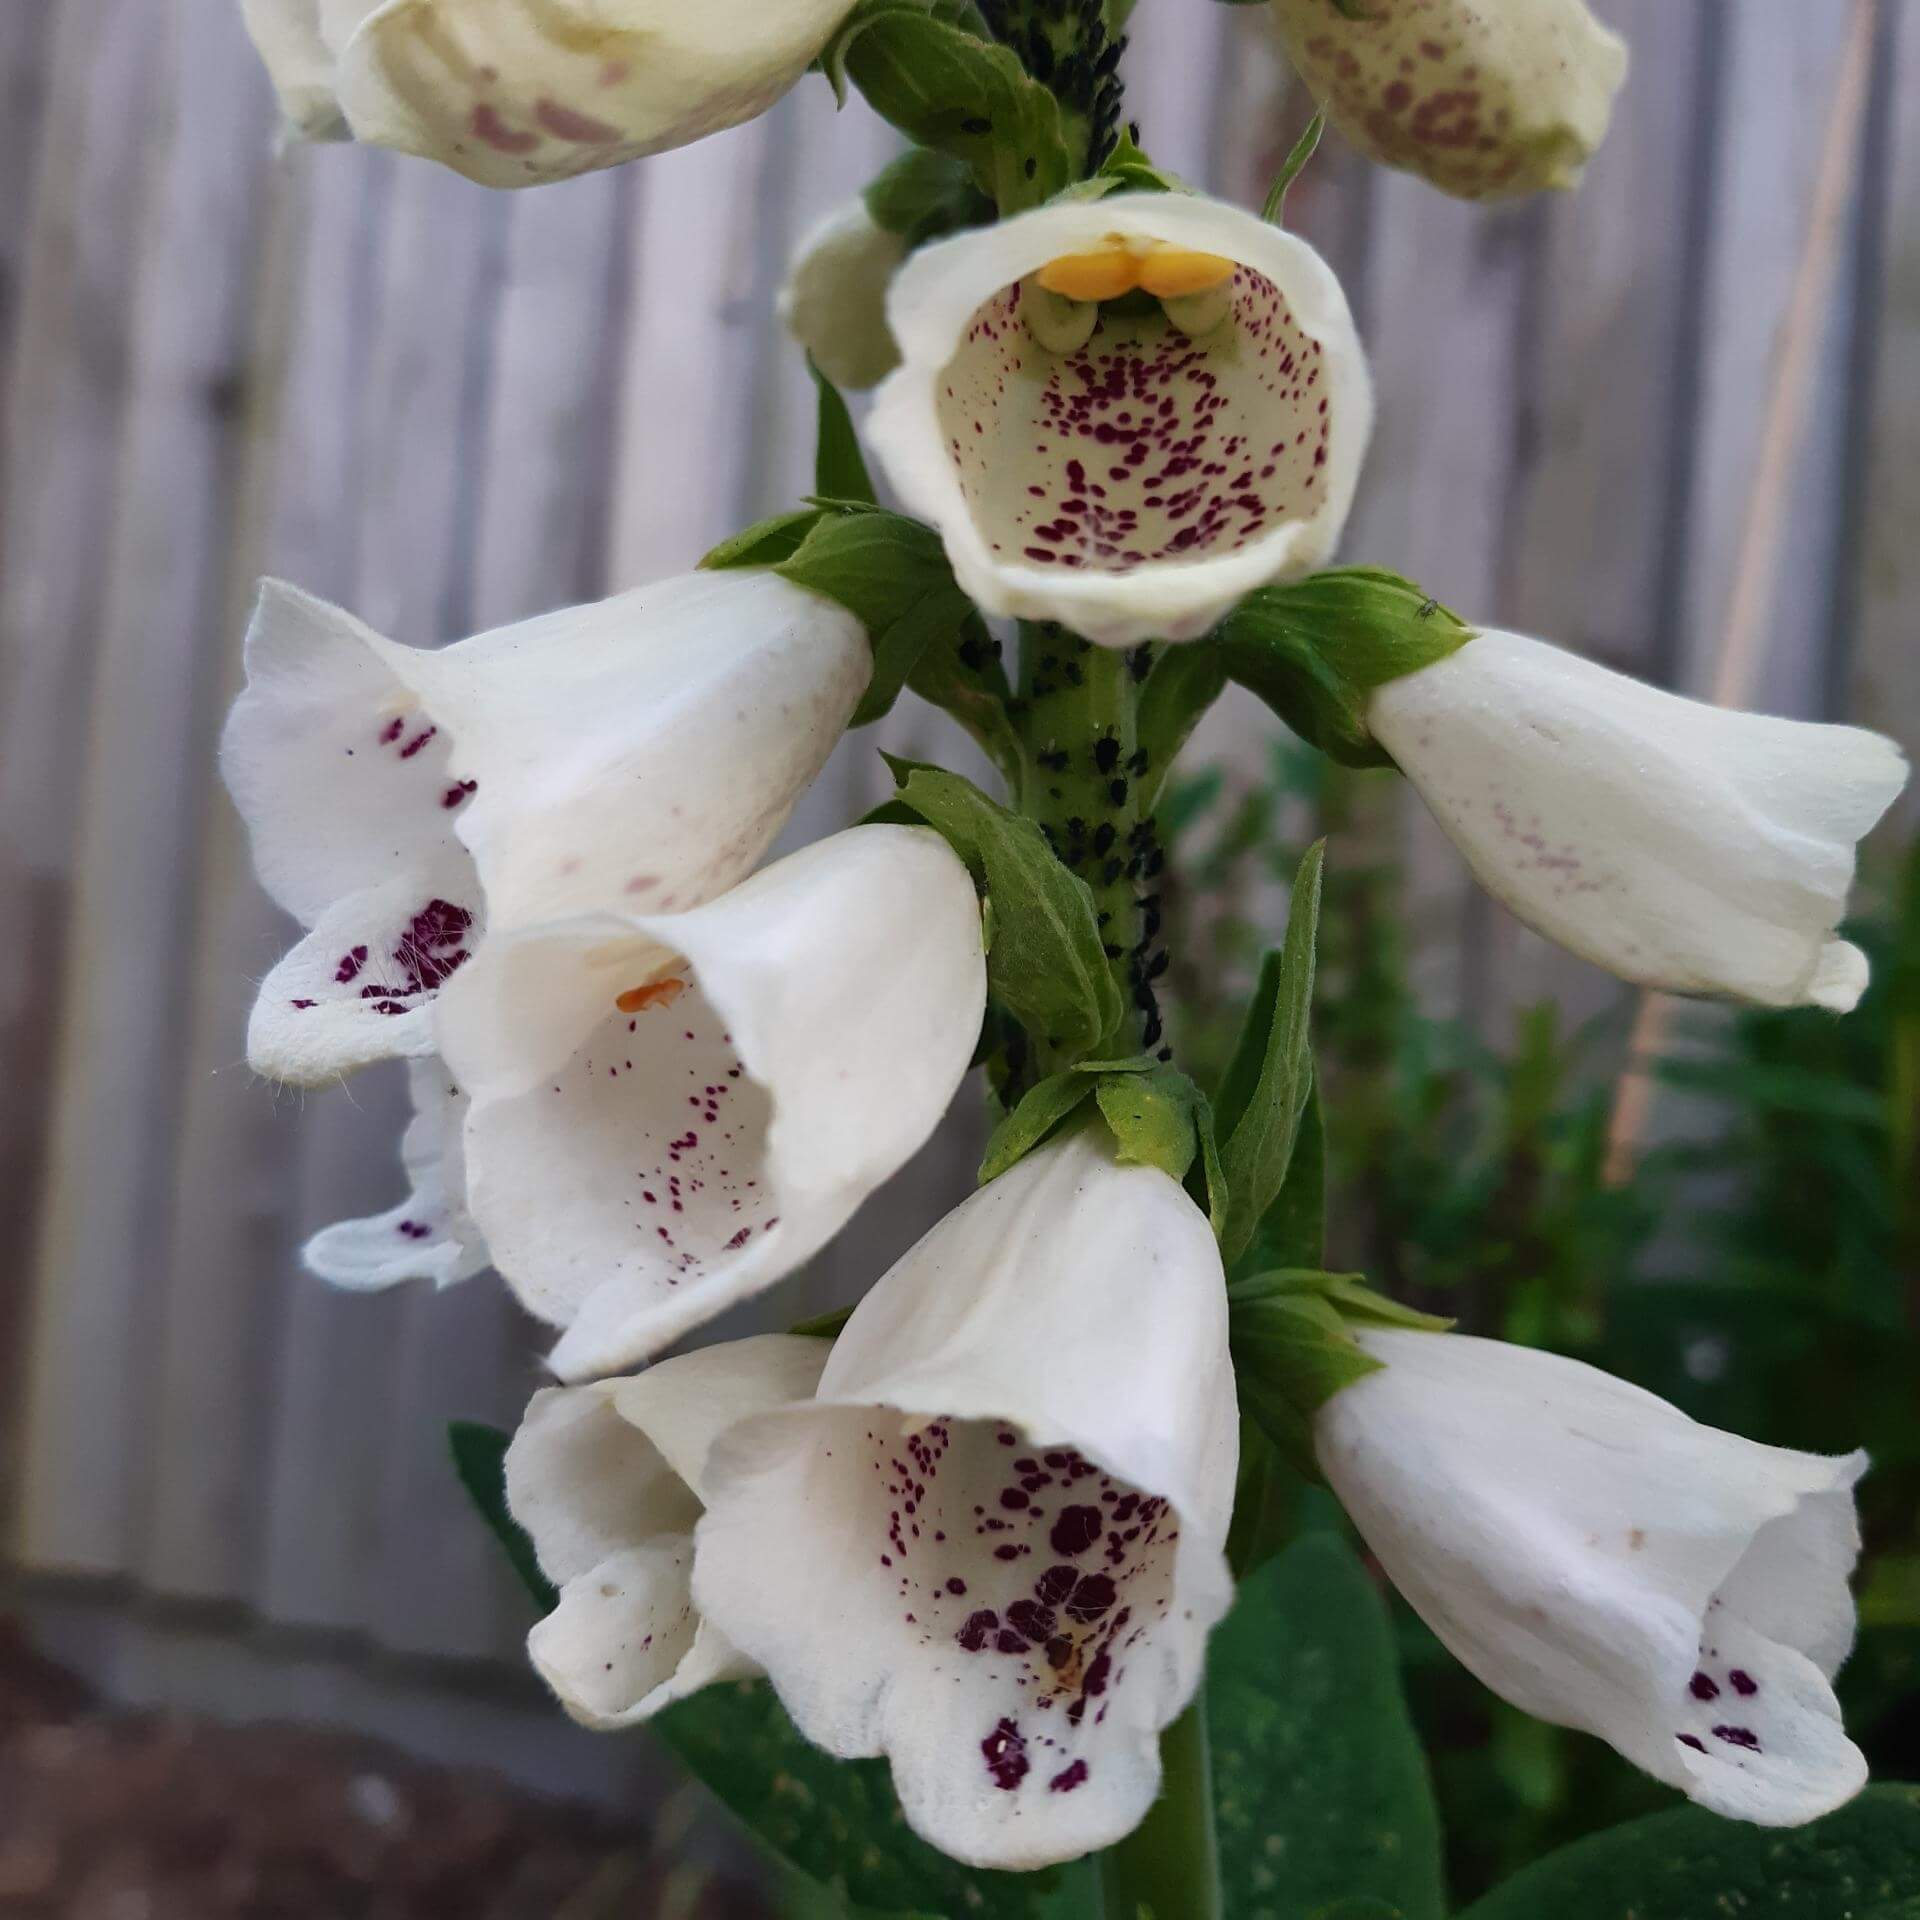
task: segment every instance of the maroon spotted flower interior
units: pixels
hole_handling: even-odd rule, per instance
[[[1229,316],[1199,340],[1180,332],[1160,311],[1130,316],[1106,305],[1086,346],[1063,355],[1040,346],[1021,318],[1022,286],[1008,286],[979,310],[941,381],[938,415],[970,511],[992,554],[1006,563],[1115,572],[1150,563],[1201,559],[1229,553],[1315,515],[1324,497],[1330,419],[1320,346],[1299,328],[1281,291],[1265,276],[1242,266],[1233,275]]]

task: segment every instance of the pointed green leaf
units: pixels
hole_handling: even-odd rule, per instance
[[[698,563],[702,569],[717,570],[750,566],[776,566],[792,557],[823,515],[817,508],[807,507],[770,517],[717,544]]]
[[[1309,1092],[1296,1135],[1292,1158],[1279,1193],[1262,1217],[1254,1238],[1236,1263],[1241,1270],[1254,1271],[1274,1267],[1316,1267],[1324,1257],[1326,1198],[1326,1178],[1324,1132],[1316,1078]]]
[[[1284,161],[1270,188],[1262,209],[1262,218],[1271,224],[1283,225],[1286,198],[1290,188],[1316,152],[1326,125],[1326,113],[1324,107],[1317,110]]]
[[[1312,1444],[1312,1415],[1334,1394],[1381,1367],[1357,1345],[1342,1315],[1328,1300],[1307,1292],[1248,1297],[1241,1282],[1229,1288],[1230,1339],[1236,1380],[1244,1413],[1255,1420],[1296,1471],[1313,1480],[1321,1477]]]
[[[1000,1176],[1046,1140],[1094,1091],[1095,1081],[1070,1069],[1039,1081],[999,1123],[989,1139],[977,1176],[982,1186]]]
[[[1228,678],[1226,658],[1218,648],[1204,640],[1165,647],[1151,668],[1142,689],[1138,721],[1138,742],[1147,759],[1142,805],[1150,808],[1164,787],[1172,766],[1196,724],[1222,692]],[[1178,830],[1178,824],[1162,823],[1169,837]]]
[[[1208,1688],[1225,1912],[1234,1920],[1308,1920],[1348,1902],[1376,1901],[1408,1920],[1440,1920],[1445,1911],[1438,1821],[1420,1745],[1406,1713],[1389,1619],[1379,1593],[1350,1549],[1333,1533],[1301,1538],[1242,1586],[1235,1607],[1213,1637]],[[1542,1905],[1527,1920],[1554,1912]]]
[[[868,725],[888,713],[929,647],[953,639],[973,616],[971,604],[951,585],[934,588],[873,637],[874,669],[869,684],[848,724],[852,727]]]
[[[1324,852],[1324,841],[1309,850],[1296,877],[1284,946],[1268,957],[1215,1107],[1228,1200],[1221,1248],[1231,1265],[1250,1244],[1259,1221],[1284,1187],[1311,1086],[1310,1017]]]
[[[1424,1313],[1395,1301],[1368,1287],[1362,1274],[1332,1273],[1316,1269],[1269,1269],[1232,1282],[1230,1296],[1248,1306],[1283,1297],[1308,1295],[1329,1303],[1347,1322],[1412,1331],[1446,1332],[1455,1324],[1449,1319]]]
[[[493,1533],[525,1587],[543,1611],[549,1611],[557,1603],[558,1593],[541,1570],[531,1538],[511,1516],[506,1499],[504,1462],[512,1437],[503,1431],[481,1423],[460,1421],[449,1424],[448,1438],[455,1471],[479,1515]]]
[[[818,420],[815,467],[815,494],[822,497],[857,503],[877,504],[878,496],[865,461],[849,411],[843,396],[809,356],[807,364],[818,395]]]

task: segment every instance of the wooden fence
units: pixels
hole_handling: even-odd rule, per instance
[[[791,237],[873,173],[891,136],[811,79],[767,119],[689,150],[557,188],[495,196],[424,164],[343,148],[272,155],[272,104],[230,0],[6,0],[0,18],[0,1422],[0,1535],[41,1621],[88,1619],[87,1658],[127,1691],[379,1717],[341,1678],[393,1657],[512,1659],[526,1618],[447,1477],[441,1431],[449,1416],[512,1419],[534,1381],[537,1340],[495,1283],[346,1297],[298,1273],[292,1251],[314,1226],[392,1199],[401,1088],[390,1073],[305,1099],[270,1093],[241,1061],[246,1005],[289,928],[256,888],[212,759],[253,579],[270,570],[339,600],[406,641],[432,642],[683,568],[711,541],[805,489],[811,396],[770,312]],[[1636,56],[1611,139],[1577,195],[1484,212],[1363,166],[1330,138],[1290,205],[1351,288],[1379,376],[1381,419],[1346,554],[1406,571],[1473,618],[1556,637],[1661,681],[1706,690],[1722,657],[1737,573],[1774,566],[1746,621],[1755,705],[1869,719],[1916,743],[1920,697],[1920,3],[1905,0],[1599,0]],[[1163,164],[1252,202],[1307,115],[1255,8],[1141,0],[1131,105]],[[1592,1011],[1616,990],[1529,937],[1474,892],[1435,831],[1410,812],[1401,827],[1419,901],[1422,981],[1437,1003],[1486,1020],[1545,992]],[[962,1116],[781,1302],[845,1298],[964,1188],[973,1140]],[[796,838],[845,822],[875,791],[874,740],[849,740],[795,821]],[[1243,706],[1210,721],[1200,753],[1243,755],[1271,723]],[[901,712],[888,744],[947,747],[939,716]],[[1755,474],[1777,473],[1778,531],[1754,540]],[[1797,340],[1808,403],[1769,408]],[[331,1678],[286,1681],[321,1648]]]

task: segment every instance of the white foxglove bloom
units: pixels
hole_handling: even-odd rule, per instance
[[[411,1061],[409,1077],[414,1113],[401,1142],[401,1160],[410,1188],[407,1199],[376,1216],[334,1224],[313,1235],[302,1250],[302,1264],[319,1277],[348,1290],[375,1291],[413,1279],[424,1279],[441,1289],[478,1274],[491,1263],[486,1246],[466,1207],[462,1134],[468,1103],[437,1056]]]
[[[1337,0],[1273,0],[1273,11],[1293,63],[1346,137],[1376,162],[1414,172],[1448,193],[1472,200],[1498,199],[1550,187],[1572,187],[1607,131],[1614,98],[1629,65],[1626,42],[1596,19],[1584,0],[1367,0],[1364,6],[1344,6]]]
[[[1529,926],[1630,982],[1678,992],[1731,995],[1762,1004],[1852,1008],[1868,979],[1864,955],[1834,934],[1854,874],[1856,845],[1904,785],[1906,764],[1893,742],[1865,730],[1756,716],[1683,699],[1531,638],[1487,631],[1437,663],[1384,685],[1372,696],[1366,721],[1465,855],[1481,883]]]
[[[1451,1651],[1491,1689],[1532,1716],[1599,1736],[1640,1767],[1718,1813],[1767,1825],[1798,1825],[1841,1805],[1865,1784],[1865,1761],[1845,1735],[1830,1681],[1851,1647],[1855,1618],[1847,1584],[1860,1544],[1851,1491],[1866,1457],[1830,1459],[1768,1447],[1699,1424],[1651,1394],[1569,1359],[1467,1336],[1361,1329],[1354,1335],[1383,1368],[1334,1395],[1316,1416],[1315,1447],[1325,1474],[1388,1575]]]
[[[694,907],[749,872],[835,744],[871,672],[865,630],[843,609],[763,571],[685,575],[429,651],[393,644],[342,611],[280,582],[265,582],[246,641],[248,679],[223,736],[222,769],[249,828],[263,885],[311,931],[263,983],[249,1026],[248,1058],[259,1073],[315,1085],[374,1059],[432,1051],[431,1005],[440,987],[474,953],[483,924],[499,929],[613,900],[660,910]]]
[[[309,138],[341,135],[437,160],[485,186],[516,187],[560,179],[690,143],[760,115],[798,80],[851,10],[852,0],[501,0],[243,0],[244,19],[274,81],[290,127]]]
[[[1370,381],[1345,298],[1329,267],[1306,243],[1233,206],[1185,193],[1128,193],[1053,205],[920,249],[894,277],[887,313],[904,362],[882,385],[869,420],[869,439],[908,508],[938,526],[960,586],[989,614],[1060,622],[1088,639],[1112,646],[1200,636],[1250,589],[1306,573],[1329,557],[1348,512],[1371,420]]]
[[[899,352],[887,323],[886,296],[893,274],[907,255],[906,240],[875,222],[864,198],[856,196],[821,222],[798,246],[779,298],[780,315],[787,328],[830,382],[844,390],[872,388],[899,363]]]
[[[875,825],[852,828],[778,862],[709,904],[689,912],[604,911],[493,938],[441,998],[437,1020],[446,1057],[472,1102],[466,1133],[469,1199],[499,1268],[531,1312],[566,1330],[550,1360],[564,1378],[600,1375],[649,1357],[713,1315],[797,1270],[928,1137],[968,1069],[985,1007],[985,968],[978,898],[963,862],[928,828]]]
[[[1110,1844],[1139,1823],[1160,1786],[1158,1736],[1194,1695],[1209,1634],[1232,1598],[1224,1552],[1237,1462],[1237,1420],[1220,1255],[1205,1217],[1163,1172],[1114,1162],[1110,1140],[1093,1130],[1037,1151],[949,1214],[875,1286],[838,1337],[813,1404],[742,1423],[714,1447],[693,1584],[700,1610],[766,1671],[802,1734],[837,1757],[888,1756],[907,1821],[935,1847],[974,1865],[1030,1869]]]
[[[707,1457],[715,1438],[735,1421],[811,1396],[829,1350],[824,1340],[770,1334],[709,1347],[661,1363],[638,1377],[536,1393],[506,1457],[506,1491],[513,1516],[531,1536],[543,1572],[560,1590],[559,1603],[529,1634],[529,1655],[572,1718],[609,1731],[632,1725],[717,1679],[748,1677],[757,1670],[696,1612],[690,1589],[694,1527],[703,1506]]]

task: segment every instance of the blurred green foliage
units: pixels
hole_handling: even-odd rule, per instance
[[[1874,983],[1853,1015],[1697,1008],[1669,1034],[1661,1135],[1624,1186],[1605,1179],[1607,1130],[1633,999],[1574,1031],[1551,1003],[1519,1009],[1499,1036],[1421,1010],[1404,877],[1382,831],[1399,786],[1390,774],[1350,773],[1283,739],[1262,783],[1242,790],[1211,770],[1176,783],[1160,811],[1170,878],[1161,907],[1174,957],[1170,1023],[1180,1063],[1205,1085],[1217,1084],[1257,965],[1285,913],[1286,887],[1310,841],[1329,833],[1315,1027],[1327,1135],[1329,1264],[1362,1270],[1380,1290],[1479,1332],[1577,1355],[1665,1396],[1699,1419],[1775,1444],[1834,1453],[1867,1446],[1875,1467],[1862,1488],[1861,1641],[1839,1684],[1851,1727],[1882,1779],[1920,1779],[1920,846],[1865,871],[1851,936],[1870,954]],[[1469,1900],[1543,1854],[1583,1835],[1678,1802],[1594,1741],[1537,1723],[1491,1699],[1403,1608],[1397,1617],[1406,1681],[1436,1775],[1455,1901]]]

